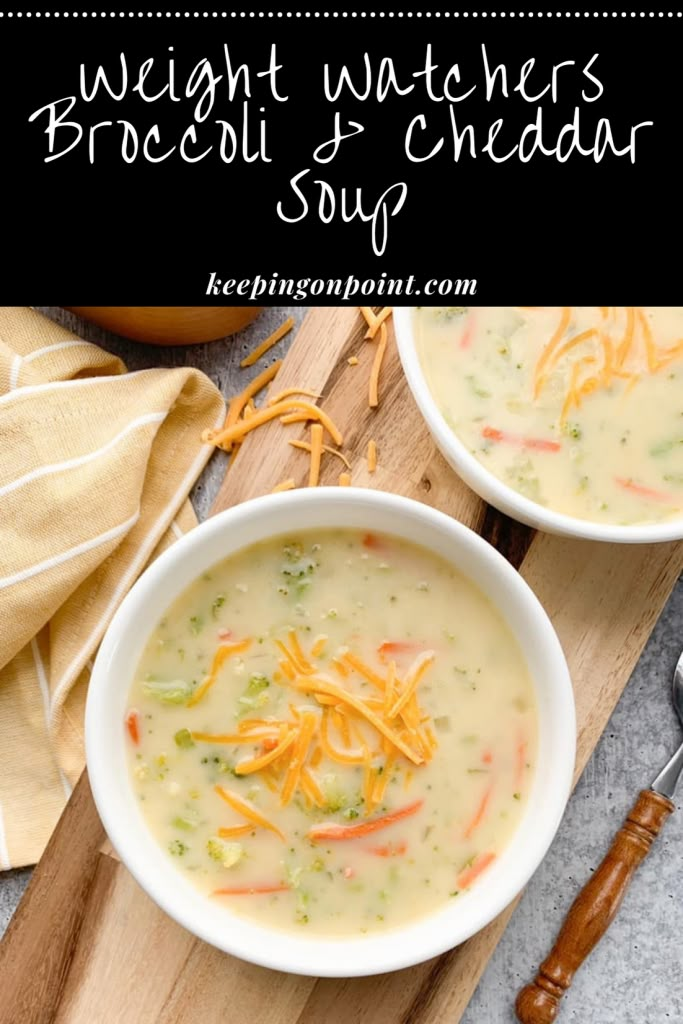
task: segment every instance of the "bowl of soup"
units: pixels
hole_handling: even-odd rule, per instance
[[[401,359],[412,393],[440,450],[465,482],[491,505],[522,522],[546,531],[592,539],[631,543],[663,541],[683,538],[683,307],[424,307],[396,309],[394,320]]]
[[[570,789],[575,755],[574,703],[566,662],[552,625],[529,587],[498,552],[462,524],[420,503],[365,489],[318,488],[262,497],[221,513],[187,535],[149,567],[121,605],[102,643],[90,682],[86,715],[87,762],[93,795],[109,837],[124,863],[154,901],[184,927],[220,949],[263,966],[324,977],[375,974],[421,962],[463,941],[490,922],[520,892],[546,852],[560,821]]]

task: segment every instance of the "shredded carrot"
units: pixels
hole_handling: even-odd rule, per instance
[[[313,826],[308,832],[308,837],[313,841],[323,840],[328,841],[355,839],[379,831],[419,812],[425,802],[422,798],[412,803],[378,818],[353,825],[343,825],[336,823]]]
[[[370,440],[368,443],[367,457],[368,469],[369,474],[375,471],[377,464],[377,449],[375,440]]]
[[[351,477],[349,473],[342,472],[339,477],[339,486],[351,486]]]
[[[406,705],[414,694],[424,674],[434,661],[435,657],[434,651],[429,650],[421,653],[416,657],[406,675],[404,687],[399,697],[394,704],[389,713],[390,718],[396,717]]]
[[[274,405],[294,395],[306,396],[315,399],[320,399],[322,395],[312,390],[303,388],[289,387],[279,392],[274,396],[268,400],[268,405]]]
[[[365,339],[372,340],[386,319],[391,316],[393,311],[392,307],[388,306],[382,308],[380,312],[374,316],[372,323],[368,322],[368,330],[365,335]]]
[[[245,652],[250,647],[252,640],[249,638],[241,641],[229,642],[221,645],[214,656],[210,671],[208,675],[193,694],[187,703],[187,707],[195,706],[215,683],[217,679],[219,671],[226,660],[234,655]]]
[[[139,727],[140,717],[138,711],[131,709],[127,714],[125,718],[125,726],[133,744],[137,746],[140,742],[140,732]]]
[[[246,368],[254,364],[291,330],[294,326],[295,322],[293,318],[289,317],[269,336],[252,350],[252,352],[243,359],[240,364],[241,368]]]
[[[239,762],[235,765],[234,771],[236,775],[246,775],[254,772],[259,771],[276,760],[286,752],[295,741],[298,736],[293,730],[287,734],[283,740],[272,749],[259,756],[245,761]]]
[[[222,827],[217,830],[217,833],[220,838],[233,839],[254,832],[256,826],[253,824],[245,824],[247,825],[242,825],[227,827]]]
[[[384,641],[377,650],[381,661],[386,663],[389,656],[400,656],[404,654],[414,654],[424,649],[424,645],[414,641]]]
[[[263,884],[265,885],[234,887],[224,887],[213,891],[212,896],[225,895],[258,895],[289,891],[291,886],[284,884]]]
[[[232,791],[227,789],[217,784],[214,789],[218,796],[222,799],[237,812],[250,821],[276,834],[284,841],[285,837],[279,828],[262,815],[253,804]]]
[[[387,344],[387,331],[385,323],[381,323],[380,328],[380,336],[371,372],[369,384],[369,406],[373,408],[377,407],[379,403],[379,378]]]
[[[464,869],[458,876],[456,880],[456,884],[459,889],[463,889],[469,887],[495,859],[495,853],[488,852],[479,856],[472,865]]]
[[[389,844],[381,846],[368,848],[368,852],[378,857],[387,858],[397,856],[401,856],[405,854],[407,850],[407,843],[403,840],[393,844]]]
[[[350,469],[351,467],[350,462],[342,452],[330,446],[323,444],[322,449],[323,451],[336,456]],[[294,439],[290,439],[288,442],[290,446],[306,451],[310,453],[312,449],[311,443],[302,440]]]
[[[636,495],[658,501],[670,503],[675,501],[674,496],[666,492],[654,489],[637,483],[630,479],[619,477],[615,477],[615,482],[623,489]]]
[[[288,478],[283,481],[277,485],[272,489],[271,493],[278,493],[290,490],[295,489],[296,485],[293,478]]]
[[[558,442],[546,439],[530,438],[521,437],[486,425],[482,430],[482,437],[498,442],[507,443],[531,450],[553,452],[561,450],[562,445]]]
[[[323,447],[323,426],[319,423],[314,423],[311,428],[311,450],[310,469],[308,487],[317,487],[319,483],[321,459]]]
[[[481,799],[476,811],[474,815],[466,827],[463,834],[467,840],[471,837],[482,822],[486,814],[491,798],[493,790],[493,784],[490,784],[487,788]]]
[[[515,784],[518,788],[522,783],[526,767],[527,755],[527,741],[522,737],[519,741],[517,747],[517,759]]]

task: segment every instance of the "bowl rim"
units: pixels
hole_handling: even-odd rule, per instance
[[[561,821],[571,789],[576,751],[575,705],[568,667],[554,628],[531,588],[497,550],[460,522],[418,501],[371,489],[324,487],[268,495],[246,501],[208,519],[160,555],[135,583],[117,611],[105,635],[93,667],[86,704],[85,739],[88,770],[93,797],[108,836],[125,866],[152,900],[181,926],[216,948],[259,965],[291,973],[324,977],[366,976],[404,968],[439,955],[480,931],[522,891],[548,850]],[[539,704],[539,764],[522,820],[487,875],[491,877],[486,887],[474,887],[455,902],[399,927],[360,937],[303,937],[279,928],[258,925],[225,907],[216,908],[169,860],[141,817],[127,771],[117,773],[114,754],[125,762],[124,730],[111,724],[123,720],[130,680],[120,687],[120,663],[128,661],[130,676],[140,657],[128,653],[137,632],[148,638],[155,623],[150,606],[168,607],[189,585],[178,578],[191,566],[194,579],[210,565],[259,540],[232,540],[240,529],[259,529],[262,540],[315,526],[296,527],[299,515],[323,515],[326,508],[334,510],[335,525],[343,528],[350,514],[381,516],[385,526],[368,525],[429,548],[428,542],[411,538],[412,524],[419,520],[418,530],[435,535],[434,552],[440,539],[452,549],[451,563],[467,577],[459,562],[471,562],[515,605],[508,613],[477,578],[471,579],[499,611],[528,660],[521,637],[526,629],[527,646],[542,667],[530,672]],[[541,697],[545,703],[547,724],[546,761],[541,771]],[[522,823],[531,820],[530,834],[522,836]],[[509,619],[516,615],[522,625],[516,630]],[[538,790],[542,799],[532,804]]]
[[[627,544],[667,542],[683,539],[683,517],[661,523],[624,525],[599,523],[574,517],[538,504],[518,492],[498,478],[473,455],[446,422],[432,395],[417,354],[413,324],[414,306],[394,307],[393,318],[398,350],[405,375],[418,408],[442,454],[469,487],[498,510],[527,525],[551,533],[587,540]]]

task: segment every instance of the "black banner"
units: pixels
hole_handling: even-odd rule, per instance
[[[5,15],[0,20],[6,227],[2,299],[13,303],[134,304],[325,302],[447,302],[460,296],[484,303],[675,303],[680,295],[676,257],[681,146],[679,117],[681,18],[676,15],[616,16],[506,12],[355,12],[274,12],[236,9],[216,12],[132,12]]]

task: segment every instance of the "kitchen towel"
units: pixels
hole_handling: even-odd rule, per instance
[[[84,705],[92,659],[104,632],[122,598],[149,561],[197,522],[186,496],[213,450],[200,442],[202,431],[224,421],[224,403],[216,387],[196,368],[152,369],[129,373],[118,358],[77,337],[30,308],[0,307],[0,870],[36,862],[84,765],[83,734]]]

